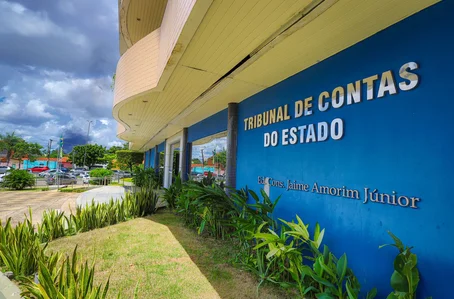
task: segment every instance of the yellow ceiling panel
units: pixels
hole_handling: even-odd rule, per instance
[[[205,17],[182,59],[181,64],[220,74],[224,74],[232,68],[299,12],[312,2],[308,0],[292,1],[270,0],[235,0],[233,1],[215,1]]]
[[[135,43],[153,31],[161,26],[162,21],[167,4],[167,0],[134,0],[130,2],[129,7],[127,13],[127,26],[130,39],[133,45]]]
[[[347,48],[408,16],[417,12],[439,1],[435,0],[384,0],[380,1],[368,0],[342,0],[335,4],[317,18],[276,45],[235,77],[242,80],[247,80],[256,84],[271,86]],[[353,13],[351,7],[355,8]]]

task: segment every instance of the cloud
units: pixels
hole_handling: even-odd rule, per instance
[[[221,137],[213,140],[207,143],[200,145],[193,145],[192,152],[192,158],[196,158],[201,159],[202,157],[201,151],[203,148],[204,154],[204,158],[207,159],[207,158],[212,156],[214,150],[220,151],[227,148],[227,138],[225,137]]]
[[[87,144],[89,141],[89,139],[86,134],[84,134],[80,128],[72,127],[70,127],[65,129],[62,133],[62,134],[64,140],[63,145],[64,152],[68,153],[73,150],[72,149],[74,146],[79,145]]]
[[[75,1],[59,0],[48,0],[32,1],[26,0],[10,1],[0,0],[0,132],[13,131],[33,142],[37,142],[45,146],[50,138],[56,140],[63,134],[65,139],[65,147],[70,148],[75,145],[90,142],[98,143],[106,146],[121,143],[116,137],[116,124],[111,115],[113,96],[110,86],[118,58],[118,18],[116,1],[106,0],[79,0]],[[90,129],[90,137],[87,139],[87,120],[92,120],[93,124]]]
[[[0,0],[0,63],[16,67],[27,65],[32,67],[52,69],[75,73],[79,76],[98,75],[112,73],[118,58],[118,22],[116,13],[117,7],[116,2],[99,0],[95,1],[89,0],[80,0],[71,2],[66,0],[51,0],[30,1],[26,0],[13,2]]]

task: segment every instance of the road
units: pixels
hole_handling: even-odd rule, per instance
[[[93,189],[79,194],[77,201],[77,205],[86,206],[84,205],[90,204],[93,200],[97,203],[108,203],[112,199],[117,200],[121,200],[125,195],[125,189],[120,186],[104,186],[102,187]]]
[[[37,223],[41,220],[41,216],[44,210],[53,209],[59,209],[69,213],[70,207],[75,211],[76,201],[79,194],[75,193],[65,193],[54,190],[52,191],[4,191],[0,192],[0,218],[3,222],[10,216],[14,225],[25,218],[24,214],[28,214],[29,207],[31,207],[33,214],[33,223]]]

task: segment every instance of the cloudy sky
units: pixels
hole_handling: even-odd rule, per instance
[[[0,132],[15,132],[27,140],[46,145],[49,139],[57,140],[62,133],[65,139],[65,149],[77,144],[84,144],[87,140],[87,120],[94,121],[90,134],[90,141],[109,146],[122,144],[120,140],[115,137],[116,125],[111,113],[113,97],[111,89],[112,77],[119,57],[117,0],[0,0]]]

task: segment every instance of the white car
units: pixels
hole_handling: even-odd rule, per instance
[[[53,174],[57,171],[55,169],[52,169],[48,170],[38,173],[38,176],[42,177],[46,177],[51,174]]]
[[[89,174],[85,174],[87,175],[81,175],[82,179],[83,179],[83,183],[85,184],[89,184],[90,178]]]
[[[1,174],[0,175],[0,183],[2,183],[4,178],[5,175],[6,177],[7,173],[3,173]]]
[[[10,167],[6,166],[0,166],[0,174],[5,174],[8,170],[12,169]]]

